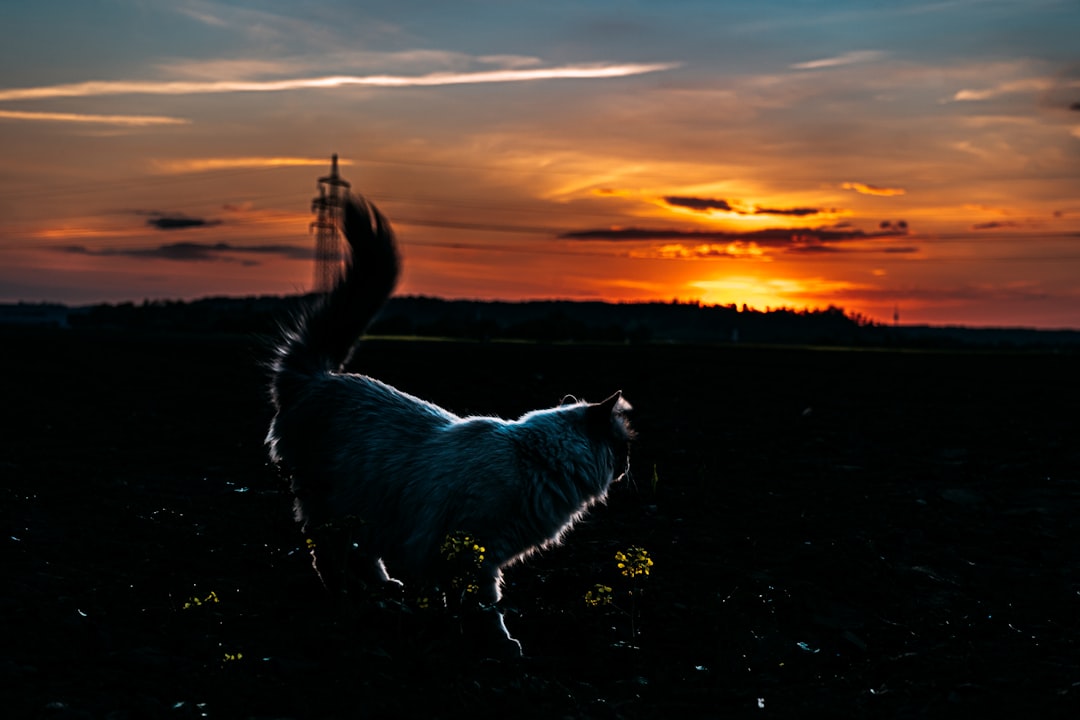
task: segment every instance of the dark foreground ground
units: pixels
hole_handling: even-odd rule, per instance
[[[459,412],[516,415],[571,393],[597,400],[620,388],[635,407],[634,480],[619,487],[562,546],[508,572],[509,625],[529,654],[522,662],[481,661],[463,652],[452,617],[392,606],[334,607],[312,573],[281,482],[266,465],[262,439],[268,419],[255,343],[242,337],[148,338],[8,330],[0,337],[3,421],[0,445],[3,587],[0,603],[0,712],[6,717],[138,718],[583,717],[973,717],[976,711],[1016,717],[1073,717],[1080,706],[1080,393],[1076,355],[884,353],[755,348],[554,346],[371,341],[359,353],[361,369]],[[618,574],[613,554],[632,546],[645,548],[656,564],[636,586]],[[583,596],[598,583],[612,586],[617,607],[588,607]]]

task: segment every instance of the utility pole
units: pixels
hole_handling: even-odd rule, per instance
[[[332,157],[331,174],[318,180],[319,195],[312,200],[312,212],[317,214],[310,227],[316,236],[314,282],[314,291],[322,293],[329,292],[334,286],[341,275],[344,257],[339,231],[339,224],[342,206],[351,184],[341,178],[338,171],[338,157],[336,153]]]

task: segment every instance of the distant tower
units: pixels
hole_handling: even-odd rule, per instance
[[[895,327],[899,325],[900,316],[899,305],[894,306],[893,321]]]
[[[319,194],[312,202],[312,212],[316,213],[316,219],[310,226],[316,235],[314,287],[315,292],[327,292],[332,289],[341,273],[343,265],[343,256],[339,232],[339,222],[342,203],[350,187],[350,183],[341,178],[338,172],[338,155],[333,153],[330,175],[320,178],[318,182]]]

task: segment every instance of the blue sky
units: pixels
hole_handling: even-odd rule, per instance
[[[341,154],[343,175],[381,206],[397,227],[407,261],[403,292],[475,298],[686,299],[761,306],[822,307],[833,304],[874,317],[919,322],[1080,328],[1080,49],[1080,5],[1073,0],[912,2],[394,2],[233,2],[115,0],[5,4],[0,17],[0,300],[86,302],[296,292],[311,286],[309,205],[332,152]]]

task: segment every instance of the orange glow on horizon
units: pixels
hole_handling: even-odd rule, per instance
[[[701,301],[711,305],[745,305],[757,309],[770,309],[786,308],[801,310],[820,308],[838,304],[829,300],[830,295],[840,292],[857,291],[860,287],[850,282],[828,280],[821,278],[806,278],[760,277],[744,275],[728,275],[713,279],[694,281],[688,284],[702,290]]]

